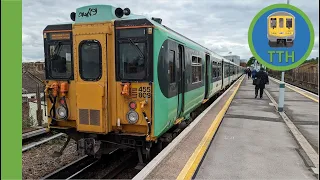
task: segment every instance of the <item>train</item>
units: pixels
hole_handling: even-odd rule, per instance
[[[269,41],[269,46],[272,47],[292,47],[294,43],[295,35],[295,18],[291,13],[279,11],[279,12],[272,13],[272,14],[267,17],[268,21],[267,20],[268,24],[267,26],[268,28],[268,32],[267,37]]]
[[[141,165],[150,159],[150,148],[157,147],[161,148],[163,143],[170,142],[176,134],[194,119],[196,110],[205,105],[208,101],[228,87],[243,74],[244,68],[230,61],[162,24],[162,18],[148,18],[144,16],[132,14],[129,8],[117,8],[110,5],[91,5],[78,8],[69,15],[73,23],[64,24],[47,25],[43,32],[45,64],[45,94],[48,116],[48,128],[53,131],[65,132],[68,136],[68,140],[59,153],[62,153],[70,139],[74,139],[77,143],[77,149],[80,154],[98,157],[118,149],[124,149],[129,148],[137,150]]]

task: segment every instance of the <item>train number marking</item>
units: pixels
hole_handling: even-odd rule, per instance
[[[97,8],[89,8],[87,12],[79,12],[79,17],[85,17],[83,16],[87,17],[96,15],[98,11]]]
[[[147,98],[145,97],[150,98],[151,96],[151,87],[140,87],[138,90],[138,97],[141,98]]]

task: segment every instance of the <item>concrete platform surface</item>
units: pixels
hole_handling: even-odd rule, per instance
[[[202,139],[212,123],[227,101],[236,88],[239,82],[236,82],[234,86],[230,90],[230,91],[225,94],[203,117],[194,127],[189,134],[187,134],[167,156],[158,164],[155,167],[146,177],[145,179],[177,179],[177,178],[181,171],[184,167],[189,159],[192,155]],[[140,178],[135,178],[138,179]]]
[[[280,116],[275,110],[270,99],[266,95],[261,99],[254,99],[254,87],[251,80],[244,79],[219,128],[202,162],[194,176],[195,179],[291,179],[317,179],[308,164],[307,160],[301,152],[301,149],[290,133],[288,128]],[[300,99],[307,103],[313,103],[296,94],[295,95],[293,90],[292,95],[287,94],[287,98],[291,98],[296,100]],[[309,126],[302,125],[304,130],[309,133],[313,134],[316,130]],[[271,82],[269,89],[274,91],[269,92],[276,94],[277,85]],[[308,116],[314,118],[316,117],[312,111]],[[294,108],[300,108],[297,106],[304,106],[304,104],[297,104]],[[315,108],[307,108],[310,110]],[[300,122],[304,122],[301,118]],[[307,121],[315,121],[311,119]]]
[[[319,153],[319,135],[318,131],[319,121],[319,103],[295,91],[291,88],[285,87],[285,97],[284,110],[287,115],[296,126],[303,135],[312,146],[317,153]],[[273,98],[278,102],[279,95],[279,84],[274,81],[270,81],[270,84],[266,86],[266,88]],[[315,96],[312,97],[315,98]]]

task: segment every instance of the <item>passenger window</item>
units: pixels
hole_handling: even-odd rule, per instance
[[[81,42],[79,46],[79,67],[80,75],[83,80],[92,81],[100,80],[102,72],[101,63],[101,46],[99,42],[100,41],[93,40],[89,40],[91,41],[86,40],[86,41]]]
[[[192,56],[192,66],[191,64],[192,68],[192,83],[201,82],[201,77],[202,65],[201,63],[202,59],[198,57]]]
[[[169,83],[174,83],[175,81],[175,51],[171,50],[170,49],[169,56]]]
[[[213,64],[212,67],[212,77],[214,78],[218,77],[219,71],[218,63],[213,61],[212,64]]]

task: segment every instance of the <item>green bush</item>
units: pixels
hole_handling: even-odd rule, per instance
[[[34,126],[35,120],[33,117],[34,116],[28,116],[30,117],[22,121],[22,128],[28,128]]]

